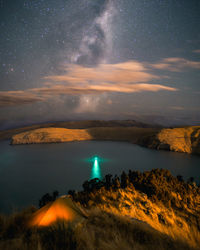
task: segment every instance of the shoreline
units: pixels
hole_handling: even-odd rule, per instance
[[[11,145],[16,145],[41,144],[58,143],[80,141],[89,141],[93,140],[98,141],[113,141],[126,142],[152,149],[161,150],[180,152],[189,154],[193,154],[200,155],[200,127],[196,126],[191,127],[166,129],[150,128],[128,127],[96,127],[84,129],[76,129],[58,128],[52,127],[35,129],[16,134],[11,137]]]

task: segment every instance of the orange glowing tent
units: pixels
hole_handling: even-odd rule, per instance
[[[67,221],[68,222],[79,222],[83,220],[86,216],[76,204],[67,196],[63,196],[61,197],[60,197],[54,201],[49,203],[34,213],[34,214],[30,221],[30,226],[36,226],[40,227],[44,226],[48,226],[55,222],[59,220]]]

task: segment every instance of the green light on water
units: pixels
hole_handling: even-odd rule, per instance
[[[99,158],[95,156],[93,160],[93,164],[91,172],[91,179],[92,179],[96,178],[101,179],[101,170],[99,162]]]

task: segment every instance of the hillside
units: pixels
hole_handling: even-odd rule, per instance
[[[83,184],[84,192],[72,193],[73,198],[89,209],[98,207],[100,209],[108,213],[119,216],[123,215],[131,220],[133,218],[144,222],[156,230],[169,236],[175,239],[183,239],[194,247],[200,246],[200,189],[192,180],[185,183],[180,176],[174,178],[168,170],[154,169],[143,173],[129,170],[128,174],[123,172],[120,177],[105,176],[104,182],[95,182],[92,180]]]
[[[127,128],[121,127],[101,127],[85,129],[73,129],[59,128],[55,128],[49,127],[51,128],[44,128],[36,129],[17,134],[12,137],[11,144],[22,144],[43,143],[62,142],[88,140],[103,140],[124,141],[128,141],[133,143],[137,143],[138,139],[142,136],[150,136],[154,134],[158,129],[147,128],[143,128],[131,127]]]
[[[41,129],[37,129],[21,133],[13,136],[12,139],[12,144],[23,144],[44,143],[61,142],[76,141],[87,140],[91,140],[92,138],[86,130],[82,129],[77,129],[71,130],[73,129],[59,128],[39,128]]]
[[[153,136],[149,136],[143,137],[139,140],[139,144],[153,149],[157,149],[159,150],[161,149],[187,153],[192,154],[200,154],[200,126],[189,126],[191,127],[177,128],[163,129]]]
[[[179,128],[166,128],[162,129],[156,128],[148,128],[134,127],[96,127],[85,129],[72,129],[49,127],[29,130],[12,136],[11,144],[22,144],[41,143],[64,142],[82,140],[102,140],[121,141],[125,141],[141,145],[150,148],[160,150],[167,150],[192,154],[200,154],[200,126],[195,126]]]
[[[4,140],[11,139],[12,136],[16,134],[36,129],[41,128],[45,128],[54,127],[58,128],[79,129],[83,129],[101,127],[134,127],[149,128],[152,126],[151,125],[135,121],[136,120],[111,120],[107,121],[101,120],[85,120],[81,121],[75,121],[57,122],[51,123],[37,124],[29,126],[4,130],[0,130],[0,140]],[[154,127],[160,127],[156,125],[155,125]]]
[[[69,191],[70,195],[83,212],[88,215],[81,223],[74,226],[59,222],[47,227],[31,228],[27,227],[31,217],[36,208],[31,208],[19,213],[13,214],[7,217],[0,215],[0,248],[5,249],[30,249],[28,250],[39,249],[43,250],[50,249],[64,249],[85,250],[102,249],[109,250],[113,249],[140,250],[149,250],[153,249],[164,250],[186,250],[199,249],[200,241],[200,188],[191,182],[186,183],[180,178],[173,177],[168,170],[153,170],[142,173],[130,170],[128,174],[122,173],[120,177],[114,177],[107,175],[103,181],[93,180],[84,182],[83,185],[84,190],[80,192]]]

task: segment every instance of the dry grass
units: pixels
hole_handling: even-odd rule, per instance
[[[146,223],[137,220],[126,216],[110,212],[102,211],[102,209],[95,209],[90,211],[90,215],[88,220],[82,226],[79,230],[79,235],[80,249],[120,249],[134,250],[153,249],[191,249],[188,244],[180,240],[174,239],[154,229]]]
[[[23,144],[42,143],[63,142],[74,141],[91,140],[92,138],[88,132],[86,131],[88,130],[80,129],[76,129],[56,128],[39,128],[41,129],[37,129],[21,133],[13,136],[12,139],[12,144]]]
[[[73,195],[74,199],[84,205],[89,209],[97,207],[103,211],[116,215],[122,215],[133,219],[137,219],[146,223],[156,230],[175,239],[184,239],[191,246],[196,247],[200,245],[200,189],[195,183],[191,182],[186,183],[178,178],[172,176],[169,171],[160,169],[156,169],[142,173],[135,171],[129,171],[129,174],[122,173],[121,178],[121,182],[116,187],[116,178],[110,181],[104,182],[97,182],[96,187],[93,182],[89,182],[89,189],[85,187],[85,191]]]
[[[97,207],[103,211],[113,215],[126,217],[130,220],[136,219],[142,221],[146,223],[157,231],[166,235],[170,237],[175,240],[179,239],[184,239],[190,246],[197,247],[200,243],[200,233],[196,225],[190,225],[187,220],[189,218],[184,216],[181,212],[179,213],[173,209],[168,208],[160,202],[153,202],[144,194],[137,191],[132,188],[126,188],[126,190],[121,189],[116,192],[110,191],[106,191],[102,190],[93,195],[93,196],[89,202],[89,208]]]
[[[185,242],[181,240],[172,238],[154,229],[146,223],[124,216],[118,215],[114,213],[109,213],[100,209],[96,208],[88,211],[89,218],[83,222],[73,227],[69,224],[59,221],[51,226],[42,228],[22,228],[20,233],[20,229],[11,236],[8,237],[5,229],[3,236],[0,233],[0,249],[11,250],[34,250],[38,249],[43,250],[77,250],[123,250],[121,249],[128,250],[149,250],[153,249],[164,250],[170,249],[171,250],[189,250],[196,249],[191,247]],[[16,222],[12,225],[16,226]]]

